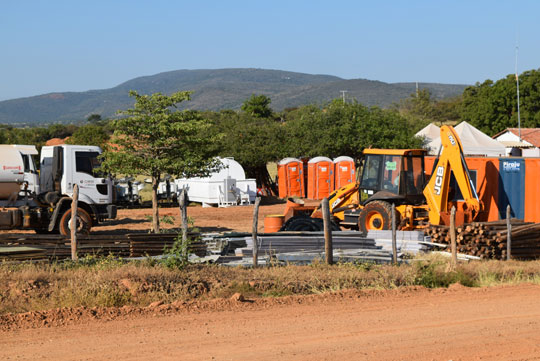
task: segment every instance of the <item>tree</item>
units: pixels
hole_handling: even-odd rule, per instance
[[[110,137],[104,129],[103,127],[96,125],[91,124],[79,127],[73,134],[65,143],[71,144],[86,145],[95,145],[99,146],[103,149],[105,149]]]
[[[109,151],[105,152],[103,166],[104,170],[117,174],[142,174],[152,178],[152,229],[155,234],[160,231],[157,192],[160,179],[166,174],[185,177],[206,176],[218,167],[218,162],[215,158],[215,149],[210,145],[220,137],[209,132],[210,122],[202,118],[198,112],[187,110],[176,110],[176,104],[190,99],[190,92],[182,91],[168,96],[158,92],[151,95],[140,95],[135,91],[130,91],[129,95],[135,98],[135,103],[133,108],[118,112],[126,117],[113,120],[114,135],[112,140],[114,144]]]
[[[313,157],[322,155],[332,157],[346,155],[356,158],[360,157],[364,148],[368,147],[385,148],[411,148],[421,146],[421,141],[414,137],[414,129],[405,118],[395,111],[382,109],[375,107],[369,108],[357,103],[343,103],[342,99],[336,99],[321,109],[313,105],[301,107],[297,110],[286,114],[286,124],[287,142],[283,144],[287,149],[287,155],[297,157],[302,156]]]
[[[461,110],[462,96],[458,96],[435,101],[428,89],[422,89],[415,93],[408,98],[399,102],[399,104],[394,104],[393,109],[397,110],[400,114],[408,120],[415,130],[419,130],[430,123],[447,124],[457,124],[461,119]]]
[[[87,122],[90,123],[100,123],[102,120],[102,118],[100,114],[92,114],[87,117]]]
[[[49,134],[48,133],[49,138],[58,138],[63,139],[67,137],[72,135],[77,128],[78,127],[72,124],[68,125],[58,124],[52,124],[54,125],[50,125],[47,129]]]
[[[273,113],[270,107],[271,99],[264,95],[256,95],[254,94],[242,104],[241,110],[256,118],[267,118],[271,117]]]
[[[220,156],[227,157],[232,157],[241,164],[246,171],[248,177],[256,179],[258,186],[265,188],[272,188],[272,183],[266,167],[267,163],[279,160],[285,155],[283,145],[285,141],[283,127],[281,123],[269,118],[254,117],[246,113],[239,113],[231,111],[222,111],[211,115],[214,122],[214,131],[224,135],[220,142],[216,143]]]
[[[511,74],[495,82],[488,80],[466,88],[463,95],[463,102],[461,108],[461,116],[479,129],[488,134],[493,135],[510,127],[517,127],[518,123],[517,104],[517,92],[515,74]],[[540,70],[524,71],[519,77],[520,97],[520,112],[521,126],[534,128],[540,126],[540,74]]]

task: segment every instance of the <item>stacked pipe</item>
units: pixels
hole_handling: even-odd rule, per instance
[[[506,220],[490,222],[475,222],[456,227],[456,239],[458,252],[480,257],[486,259],[506,259],[507,255],[507,245],[508,233]],[[540,224],[528,222],[517,219],[511,219],[511,254],[512,258],[527,260],[540,258]],[[446,244],[450,244],[449,226],[431,225],[425,231],[431,238],[433,242]]]

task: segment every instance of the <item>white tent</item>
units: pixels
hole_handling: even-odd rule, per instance
[[[505,146],[501,143],[495,140],[468,123],[464,121],[455,127],[454,127],[462,143],[464,155],[469,156],[481,156],[494,157],[505,156]],[[441,146],[440,136],[428,143],[427,147],[428,149],[428,154],[433,155],[437,155]]]
[[[431,123],[424,128],[416,133],[415,136],[419,137],[423,137],[425,138],[425,142],[428,143],[435,139],[439,138],[440,136],[440,127],[439,127],[432,123]]]

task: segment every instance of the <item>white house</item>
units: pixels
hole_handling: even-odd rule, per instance
[[[527,157],[540,157],[540,128],[521,128],[521,131],[517,128],[507,128],[507,129],[495,135],[493,138],[506,146],[506,154],[509,155]],[[520,132],[522,137],[520,139]]]

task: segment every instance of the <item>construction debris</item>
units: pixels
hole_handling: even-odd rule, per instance
[[[257,237],[260,257],[259,262],[263,264],[305,264],[315,262],[324,261],[325,257],[324,246],[324,232],[277,232],[273,233],[262,234]],[[353,262],[388,263],[392,262],[391,232],[385,231],[370,232],[366,238],[361,232],[353,231],[333,231],[332,236],[334,249],[333,253],[334,259],[340,262]],[[213,238],[212,246],[219,244],[223,246],[222,255],[234,252],[237,257],[231,258],[229,263],[220,259],[220,263],[229,265],[252,266],[253,238],[247,233],[229,233]],[[414,231],[401,231],[397,234],[398,261],[403,262],[420,252],[427,252],[433,249],[440,249],[441,245],[431,243],[424,236],[424,232]],[[447,245],[442,245],[443,249]]]
[[[324,262],[324,232],[277,232],[261,234],[257,237],[260,265],[281,264],[305,264],[315,262]],[[159,257],[164,254],[164,249],[170,249],[178,239],[178,233],[152,234],[139,233],[123,235],[105,235],[79,236],[78,255],[82,257],[89,255],[113,255],[117,257],[134,259],[151,256]],[[191,253],[190,262],[205,263],[216,263],[232,266],[251,266],[253,262],[252,258],[253,240],[250,233],[213,233],[201,234],[191,233],[189,238],[198,240],[190,242],[189,247]],[[486,259],[506,259],[507,235],[506,220],[495,222],[474,222],[456,228],[458,259],[463,260]],[[355,262],[388,263],[392,262],[392,231],[369,231],[367,237],[356,231],[332,231],[334,259],[340,262]],[[63,259],[71,257],[70,240],[59,235],[18,234],[0,234],[0,259],[18,260],[33,259]],[[449,226],[430,226],[424,231],[396,231],[398,262],[406,262],[417,254],[435,251],[445,255],[450,242]],[[511,219],[512,256],[517,259],[535,259],[540,257],[540,225],[519,220]]]

